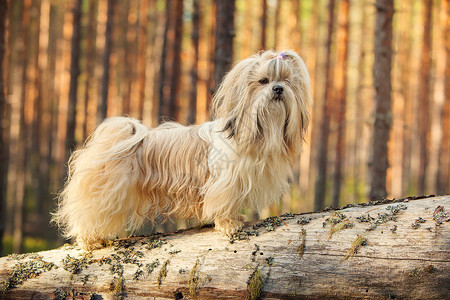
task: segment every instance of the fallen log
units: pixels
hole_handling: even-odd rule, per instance
[[[53,250],[30,254],[12,255],[0,259],[0,299],[114,299],[127,297],[133,299],[145,298],[156,299],[274,299],[365,298],[450,299],[450,212],[450,195],[420,199],[408,199],[350,206],[343,209],[296,215],[288,214],[250,223],[231,240],[217,233],[211,227],[190,229],[175,233],[145,237],[134,237],[113,241],[109,247],[88,253],[69,245]]]

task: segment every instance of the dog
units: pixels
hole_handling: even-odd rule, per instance
[[[153,222],[158,215],[168,216],[173,214],[186,219],[194,217],[204,222],[215,222],[215,229],[230,237],[241,229],[246,217],[240,214],[243,207],[258,210],[279,199],[288,189],[294,163],[300,152],[309,122],[309,112],[312,101],[310,91],[310,78],[304,62],[296,52],[289,50],[278,52],[268,50],[259,53],[237,63],[225,76],[213,97],[211,109],[212,121],[199,125],[185,126],[172,122],[165,123],[153,129],[149,129],[137,120],[127,117],[111,117],[100,124],[81,148],[73,152],[69,161],[68,178],[62,191],[58,197],[58,208],[52,217],[67,238],[75,238],[78,245],[87,250],[101,248],[106,240],[113,238],[126,229],[132,232],[140,229],[147,218]]]

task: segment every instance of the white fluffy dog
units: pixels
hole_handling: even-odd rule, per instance
[[[265,51],[237,63],[224,79],[214,96],[212,107],[213,121],[199,125],[186,127],[176,123],[166,123],[154,129],[149,129],[135,119],[123,117],[109,118],[99,125],[81,149],[75,151],[70,159],[68,180],[59,197],[59,207],[53,218],[64,231],[65,237],[75,237],[79,245],[85,249],[100,248],[106,239],[113,238],[125,229],[132,231],[139,229],[147,218],[153,221],[159,214],[166,215],[174,214],[186,219],[194,216],[203,221],[214,221],[216,229],[229,236],[241,228],[245,219],[240,213],[244,207],[259,209],[276,200],[289,189],[288,182],[309,122],[309,110],[311,102],[309,74],[303,61],[295,52],[287,50],[281,52]]]

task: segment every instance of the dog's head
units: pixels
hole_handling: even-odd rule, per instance
[[[309,109],[312,101],[310,91],[310,82],[309,75],[304,62],[294,51],[286,50],[281,52],[267,51],[258,54],[238,62],[225,77],[214,96],[212,107],[213,118],[222,122],[223,130],[228,138],[235,138],[238,150],[253,155],[275,154],[274,151],[281,151],[291,157],[296,156],[301,148],[301,143],[309,123]]]

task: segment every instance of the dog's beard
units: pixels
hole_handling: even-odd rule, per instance
[[[285,96],[280,99],[275,99],[271,92],[266,88],[257,93],[255,97],[250,100],[250,107],[242,111],[242,114],[237,117],[235,123],[235,138],[239,148],[247,153],[257,156],[264,156],[263,154],[278,152],[286,149],[287,127],[289,121],[288,102],[292,100]]]
[[[254,95],[256,96],[250,99],[248,108],[242,110],[236,117],[230,118],[224,126],[224,130],[228,133],[228,138],[234,138],[240,152],[252,155],[256,158],[264,159],[269,155],[285,155],[294,156],[298,154],[299,148],[303,135],[299,129],[302,125],[302,118],[298,110],[298,105],[293,92],[287,88],[281,98],[276,99],[267,88]]]

